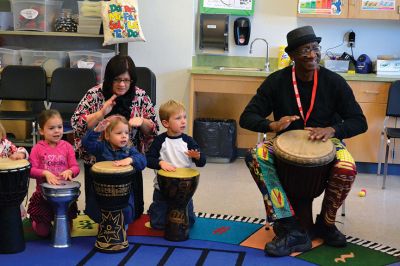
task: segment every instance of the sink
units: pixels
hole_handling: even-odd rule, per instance
[[[232,67],[220,66],[216,66],[215,69],[225,71],[261,71],[259,72],[264,71],[266,70],[262,68],[248,67]]]

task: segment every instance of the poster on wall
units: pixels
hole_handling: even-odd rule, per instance
[[[330,15],[340,15],[342,12],[342,1],[340,0],[299,0],[298,5],[298,13],[301,14]]]
[[[362,0],[362,4],[361,8],[362,10],[375,11],[394,11],[395,9],[395,0]]]
[[[251,16],[254,14],[254,10],[255,0],[200,0],[200,13],[213,14],[223,14],[243,16]]]

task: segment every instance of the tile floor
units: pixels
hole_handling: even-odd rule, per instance
[[[337,220],[342,223],[337,223],[338,228],[346,234],[373,241],[395,248],[400,249],[400,233],[398,227],[400,216],[400,176],[388,176],[385,190],[381,190],[382,178],[372,174],[359,174],[351,191],[346,201],[346,216],[342,217],[339,210]],[[253,217],[265,218],[265,213],[261,195],[242,159],[238,159],[232,163],[226,164],[209,163],[203,168],[199,169],[201,174],[198,188],[194,196],[195,211]],[[147,168],[144,172],[144,193],[145,209],[147,209],[152,198],[154,171]],[[322,200],[322,196],[314,200],[314,214],[318,214]],[[80,209],[84,210],[84,188],[77,204]],[[358,193],[364,187],[367,192],[366,197],[359,197]],[[29,190],[29,197],[35,189],[35,182],[32,181]],[[82,172],[76,179],[84,185]]]

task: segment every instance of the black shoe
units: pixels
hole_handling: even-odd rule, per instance
[[[324,243],[330,246],[337,247],[344,247],[347,245],[346,236],[338,230],[336,226],[334,225],[330,226],[326,225],[323,219],[320,215],[317,215],[316,222],[314,228],[314,232],[316,236],[322,238],[324,241]]]
[[[300,226],[296,220],[292,221],[278,222],[278,224],[274,224],[274,230],[276,233],[276,237],[270,242],[265,245],[265,250],[266,255],[273,256],[287,256],[294,252],[304,252],[310,250],[312,247],[311,241],[307,234]]]

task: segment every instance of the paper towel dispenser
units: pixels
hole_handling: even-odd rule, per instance
[[[224,51],[228,51],[228,32],[229,16],[221,14],[200,14],[200,35],[199,48],[203,50],[204,49],[209,48],[216,49],[220,49]]]

